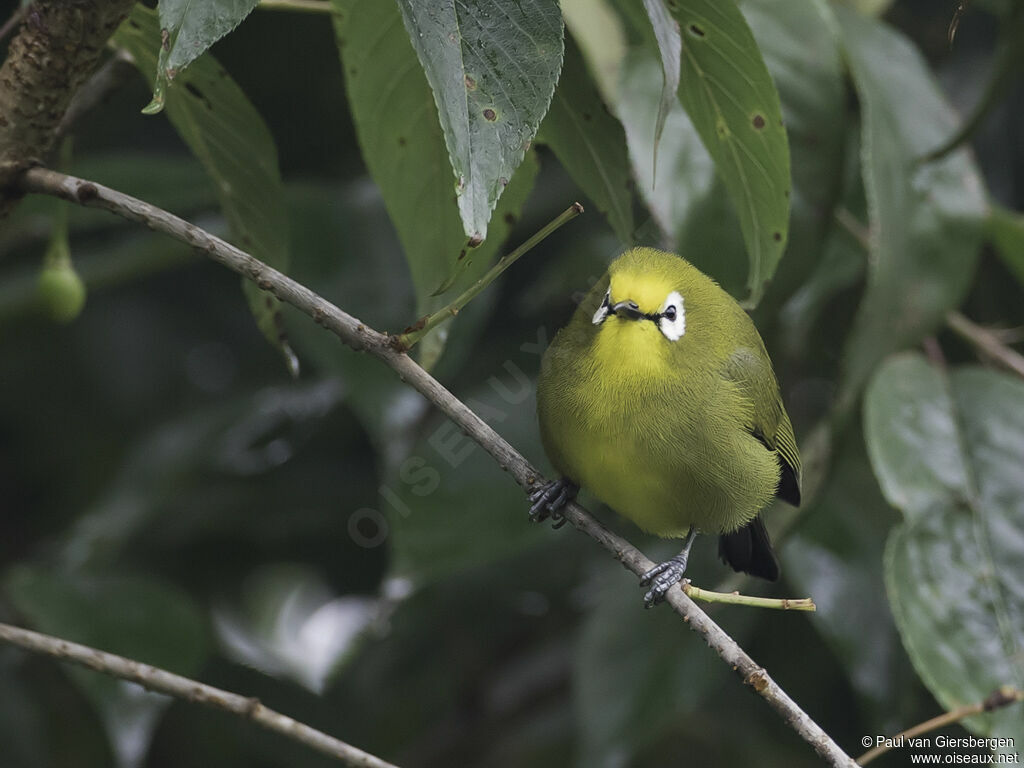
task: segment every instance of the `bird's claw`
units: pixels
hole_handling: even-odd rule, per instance
[[[676,556],[649,569],[640,579],[640,587],[651,586],[643,598],[645,607],[650,608],[663,601],[670,588],[681,581],[686,569],[686,559]]]
[[[573,499],[578,491],[579,487],[566,478],[561,478],[542,486],[531,493],[528,499],[533,503],[528,513],[532,522],[539,522],[550,517],[554,523],[552,527],[556,529],[561,527],[567,522],[561,510],[567,503]]]

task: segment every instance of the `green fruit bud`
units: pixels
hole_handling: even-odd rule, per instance
[[[72,321],[79,315],[85,303],[86,295],[86,287],[69,262],[44,267],[40,273],[37,287],[38,295],[47,314],[55,321],[65,323]]]

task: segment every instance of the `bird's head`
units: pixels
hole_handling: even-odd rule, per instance
[[[649,248],[635,248],[626,252],[610,265],[607,279],[598,286],[583,310],[589,314],[589,327],[594,335],[596,362],[629,378],[663,375],[669,366],[678,366],[679,357],[687,343],[688,323],[694,322],[688,295],[694,287],[699,291],[701,281],[712,282],[679,256]]]

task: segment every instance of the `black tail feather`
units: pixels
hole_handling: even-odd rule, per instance
[[[734,532],[721,535],[719,541],[719,555],[723,561],[735,570],[772,581],[777,581],[780,573],[779,563],[774,553],[767,530],[761,517],[757,516],[750,523]]]

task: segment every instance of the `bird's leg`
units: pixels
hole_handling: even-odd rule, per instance
[[[685,539],[682,551],[672,558],[653,567],[644,574],[639,582],[642,587],[650,585],[650,589],[644,596],[644,606],[650,608],[662,601],[670,588],[681,580],[685,572],[691,547],[696,536],[696,528],[691,526]]]
[[[563,477],[542,486],[529,495],[529,499],[533,503],[529,511],[530,521],[539,522],[550,516],[554,522],[554,528],[558,528],[565,524],[565,519],[560,510],[576,496],[580,487],[567,478]]]

